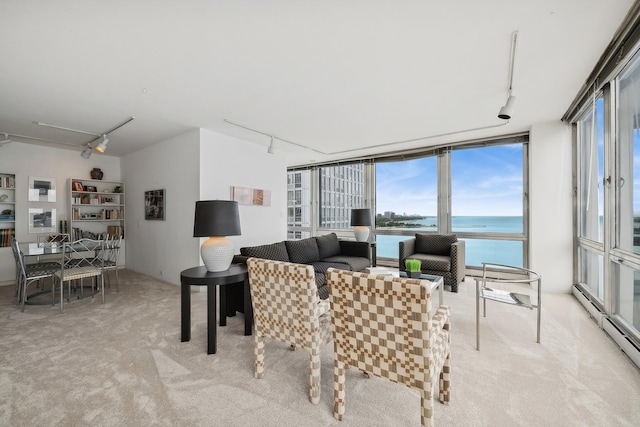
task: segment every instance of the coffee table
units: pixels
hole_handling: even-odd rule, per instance
[[[439,276],[427,274],[421,274],[419,279],[431,282],[430,290],[433,294],[434,289],[438,289],[439,293],[439,305],[443,305],[444,301],[444,289],[443,278]],[[405,271],[399,271],[396,269],[387,268],[383,267],[370,267],[366,269],[367,273],[371,274],[382,275],[391,275],[397,277],[408,277]]]

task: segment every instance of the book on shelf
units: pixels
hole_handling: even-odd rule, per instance
[[[0,188],[5,188],[14,189],[15,187],[15,177],[11,176],[0,176]]]
[[[0,229],[0,247],[6,247],[10,246],[11,238],[15,233],[15,229],[11,228],[6,228],[4,229]]]

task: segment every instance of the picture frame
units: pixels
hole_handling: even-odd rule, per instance
[[[29,208],[29,233],[37,233],[56,232],[56,208]]]
[[[97,192],[97,188],[94,186],[84,186],[84,191],[89,192]]]
[[[72,190],[75,191],[85,191],[83,183],[79,181],[73,181],[72,184]]]
[[[232,186],[231,189],[231,200],[236,201],[240,205],[267,206],[271,205],[271,190],[256,189]]]
[[[145,220],[165,220],[165,190],[163,189],[157,190],[145,191]]]
[[[33,202],[56,202],[56,178],[30,177],[29,178],[28,201]]]

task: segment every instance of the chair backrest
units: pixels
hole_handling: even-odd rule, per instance
[[[316,340],[320,329],[319,318],[320,311],[313,266],[255,258],[248,258],[247,263],[256,333],[266,337],[272,338],[304,348],[311,348],[311,343]]]
[[[22,255],[19,249],[18,243],[14,236],[11,236],[11,240],[10,240],[13,253],[16,265],[16,274],[24,278],[26,275],[24,260]]]
[[[104,241],[84,238],[71,242],[67,242],[63,243],[63,255],[61,259],[61,268],[63,272],[70,269],[77,268],[89,268],[102,269],[104,264]]]
[[[64,233],[54,233],[52,234],[38,234],[37,239],[38,246],[56,246],[61,245],[66,242],[71,242],[70,234]]]
[[[329,269],[327,275],[332,315],[335,356],[348,366],[413,387],[423,388],[424,384],[429,383],[433,374],[434,365],[431,359],[435,340],[430,330],[431,322],[430,283],[417,279],[404,278],[368,274],[343,270]]]

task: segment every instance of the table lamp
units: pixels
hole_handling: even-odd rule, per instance
[[[354,234],[357,241],[368,241],[370,231],[369,227],[372,225],[370,209],[368,208],[362,208],[358,209],[351,209],[351,225],[354,226]]]
[[[206,201],[197,201],[195,209],[194,230],[194,237],[209,237],[201,246],[201,257],[208,271],[213,272],[218,272],[227,270],[232,262],[234,251],[233,243],[225,236],[237,235],[241,235],[238,205],[236,201],[218,200],[210,200]]]

